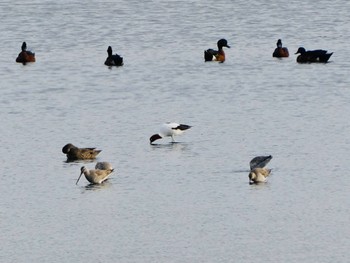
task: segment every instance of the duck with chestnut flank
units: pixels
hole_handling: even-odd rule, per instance
[[[276,44],[277,46],[273,53],[273,57],[279,57],[277,58],[285,57],[289,57],[289,52],[287,48],[282,46],[282,42],[279,38]]]
[[[210,61],[217,61],[223,63],[225,60],[225,53],[223,49],[223,47],[231,48],[230,47],[226,39],[221,39],[217,42],[218,50],[210,49],[204,51],[204,56],[205,62]]]
[[[21,48],[22,51],[19,53],[17,59],[16,57],[16,62],[21,63],[25,65],[28,62],[35,62],[35,53],[32,52],[27,50],[27,46],[26,42],[23,42]]]

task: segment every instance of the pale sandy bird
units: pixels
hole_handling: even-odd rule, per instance
[[[255,168],[251,170],[249,174],[249,182],[250,184],[259,183],[263,183],[267,181],[267,177],[270,175],[271,171],[271,169],[263,168]]]
[[[263,168],[269,163],[272,158],[272,156],[270,155],[268,156],[258,156],[253,158],[250,162],[250,170],[253,170],[255,168]]]
[[[166,137],[170,137],[172,138],[172,142],[175,142],[174,137],[175,136],[180,135],[186,130],[190,128],[191,128],[191,126],[184,124],[180,124],[173,122],[169,122],[162,125],[158,134],[155,134],[150,137],[150,144],[151,144],[156,140]]]
[[[102,150],[98,150],[95,148],[79,148],[70,143],[68,144],[67,144],[62,148],[62,152],[66,154],[67,156],[67,160],[70,161],[78,160],[95,159],[96,157]]]
[[[97,169],[93,170],[89,170],[89,169],[83,166],[82,168],[81,166],[81,173],[79,177],[76,182],[76,185],[80,179],[82,174],[84,174],[87,180],[92,184],[100,184],[107,180],[114,169],[102,170]]]

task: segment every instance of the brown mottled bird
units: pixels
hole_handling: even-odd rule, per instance
[[[100,150],[96,150],[96,148],[79,148],[70,143],[68,144],[67,144],[62,148],[62,152],[67,155],[67,161],[81,160],[90,159],[95,159],[97,155],[102,151]]]

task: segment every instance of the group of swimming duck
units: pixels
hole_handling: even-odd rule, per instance
[[[324,63],[328,62],[329,59],[333,53],[328,53],[328,51],[322,49],[306,51],[304,47],[299,47],[295,54],[299,54],[296,60],[299,63],[312,63],[317,62]],[[209,49],[204,51],[204,57],[205,61],[217,61],[223,63],[225,60],[225,53],[223,47],[231,48],[228,44],[226,39],[220,39],[217,43],[218,50]],[[279,38],[276,44],[277,46],[272,55],[274,57],[280,58],[289,57],[289,52],[287,48],[282,46],[282,40]]]
[[[328,51],[320,49],[316,50],[312,50],[306,51],[304,47],[300,47],[295,54],[299,54],[296,60],[299,63],[313,63],[315,62],[324,63],[328,62],[329,59],[333,53],[328,53]],[[204,51],[204,58],[205,62],[212,61],[217,61],[221,63],[225,62],[225,53],[223,47],[230,48],[226,39],[220,39],[217,43],[218,50],[208,49]],[[25,64],[29,62],[35,62],[35,53],[27,50],[26,42],[23,42],[21,49],[21,51],[15,61],[19,63]],[[110,45],[107,50],[108,57],[106,59],[104,64],[107,66],[123,66],[123,57],[117,54],[113,54],[112,48]],[[289,52],[287,48],[283,47],[281,39],[278,39],[277,44],[276,42],[277,47],[274,51],[272,56],[280,58],[289,57]]]
[[[299,54],[299,55],[296,60],[299,63],[313,63],[315,62],[324,63],[328,62],[329,59],[333,53],[328,53],[328,51],[322,49],[306,51],[304,47],[299,47],[296,53],[294,54]],[[289,57],[289,53],[287,48],[282,46],[282,42],[279,38],[276,44],[277,46],[273,53],[273,57],[283,58],[284,57]]]
[[[21,47],[21,51],[18,55],[16,59],[16,62],[21,63],[24,65],[29,62],[35,62],[35,53],[31,52],[32,51],[27,50],[27,46],[26,42],[23,42]],[[113,55],[112,47],[110,45],[107,50],[108,56],[106,59],[104,64],[107,66],[122,66],[123,64],[123,57],[119,56],[121,55],[115,54]]]

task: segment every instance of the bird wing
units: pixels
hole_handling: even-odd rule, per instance
[[[172,127],[172,129],[177,130],[182,130],[183,131],[188,129],[192,127],[191,126],[184,124],[180,124],[175,127]]]
[[[258,156],[253,158],[250,162],[250,169],[253,170],[255,168],[263,168],[269,163],[272,158],[272,156],[270,155],[268,156]]]
[[[103,181],[108,178],[110,174],[111,174],[113,170],[95,170],[95,172],[99,180],[99,181]]]
[[[212,49],[209,49],[205,51],[211,55],[215,56],[218,55],[219,52],[216,50]]]

